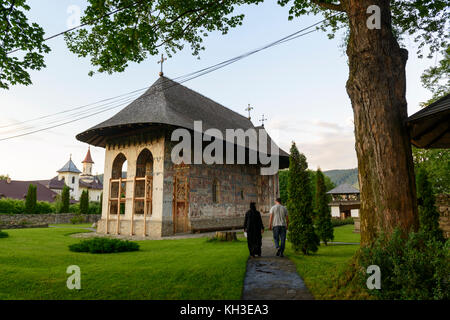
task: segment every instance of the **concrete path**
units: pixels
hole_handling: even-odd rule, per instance
[[[272,237],[272,232],[265,232],[262,243],[262,257],[249,258],[247,265],[247,269],[244,284],[243,295],[242,300],[310,300],[314,299],[301,278],[298,274],[294,263],[286,257],[281,258],[276,256],[276,252]]]

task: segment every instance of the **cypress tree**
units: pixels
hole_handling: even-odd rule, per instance
[[[29,214],[33,214],[36,213],[37,190],[37,187],[31,184],[30,183],[28,190],[26,198],[25,207],[25,213]]]
[[[61,196],[62,205],[61,206],[61,213],[67,213],[69,212],[70,198],[70,191],[69,187],[65,185],[63,188]]]
[[[312,195],[307,162],[305,156],[299,152],[294,142],[290,150],[289,176],[288,181],[288,201],[289,221],[290,219],[288,238],[292,244],[295,251],[301,250],[305,255],[317,251],[320,241],[314,230],[312,219]]]
[[[89,212],[89,195],[87,190],[83,190],[81,195],[80,198],[80,205],[79,210],[81,214],[88,214]]]
[[[331,211],[329,205],[329,198],[326,192],[325,179],[322,171],[318,168],[316,175],[316,197],[317,229],[317,233],[320,239],[327,245],[327,242],[334,239],[333,229],[333,225],[331,219]]]
[[[429,180],[428,174],[425,168],[419,167],[416,180],[417,186],[417,195],[419,206],[419,230],[423,232],[427,237],[435,239],[439,241],[444,241],[443,233],[439,226],[439,214],[436,208],[435,203],[435,197],[434,197],[431,184]]]
[[[99,206],[98,213],[99,214],[101,215],[102,213],[102,209],[103,197],[103,193],[101,193],[100,198],[100,202]]]

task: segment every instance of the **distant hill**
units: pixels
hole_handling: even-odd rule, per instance
[[[359,188],[358,179],[358,172],[357,168],[353,168],[355,169],[340,169],[324,171],[324,174],[330,178],[333,183],[337,186],[346,183],[355,187]]]

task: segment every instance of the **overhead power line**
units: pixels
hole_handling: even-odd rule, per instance
[[[31,122],[74,111],[80,110],[89,106],[94,106],[79,113],[70,115],[71,120],[60,119],[46,124],[47,125],[63,121],[62,123],[53,125],[27,132],[18,134],[0,139],[2,141],[24,136],[51,129],[58,127],[112,110],[129,103],[135,98],[131,96],[149,88],[149,87],[139,89],[111,98],[101,100],[97,102],[84,105],[55,113],[13,124],[0,127],[1,128],[18,125]],[[235,57],[205,68],[171,79],[171,80],[179,82],[171,86],[165,87],[161,86],[161,91],[166,90],[172,87],[194,79],[222,68],[259,52],[266,49],[301,37],[316,31],[317,29],[306,31],[326,21],[328,19],[324,19],[309,26],[261,47]],[[135,100],[137,100],[156,93],[154,90],[153,92],[142,95]],[[108,101],[107,103],[97,106],[94,105]],[[96,111],[89,114],[86,114],[90,111]],[[114,100],[121,97],[122,99]]]

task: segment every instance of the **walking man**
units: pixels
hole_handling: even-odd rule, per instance
[[[276,256],[284,257],[283,253],[285,248],[286,235],[289,221],[288,216],[288,212],[286,208],[281,203],[281,198],[277,198],[274,206],[270,209],[270,213],[269,230],[273,230],[273,236],[275,244],[277,251]]]

